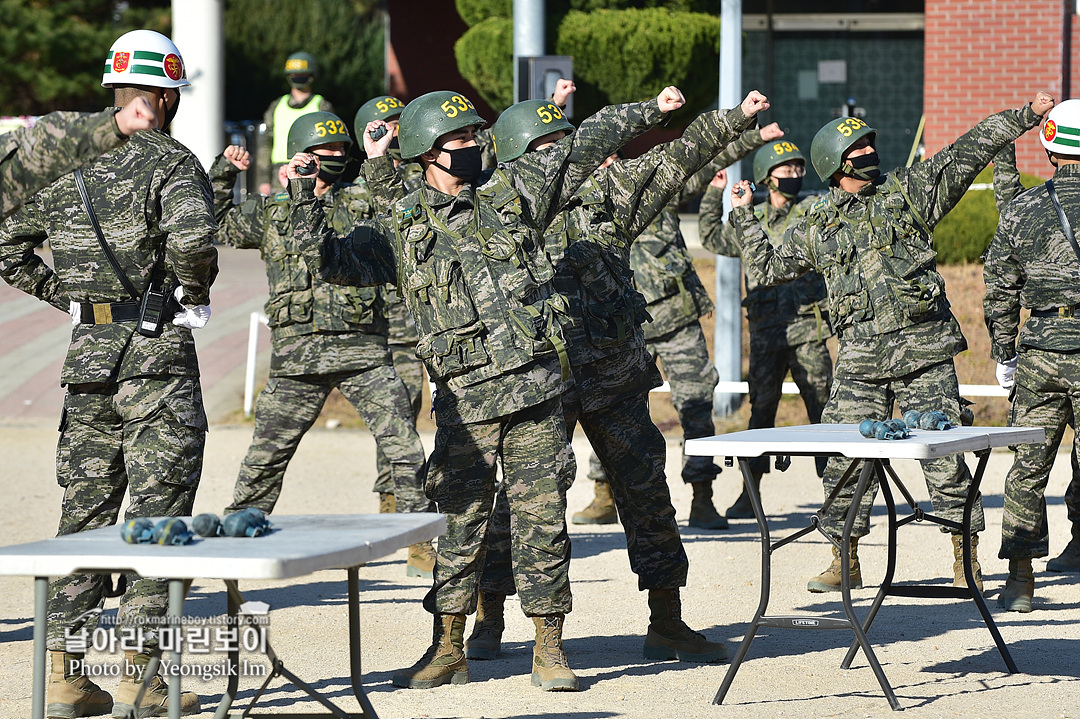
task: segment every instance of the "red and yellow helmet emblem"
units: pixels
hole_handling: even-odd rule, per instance
[[[1047,120],[1043,130],[1043,136],[1047,142],[1053,142],[1053,141],[1057,134],[1057,124],[1052,120]]]
[[[113,56],[112,68],[113,72],[118,73],[124,72],[128,69],[130,60],[130,52],[122,52],[116,51]]]
[[[165,73],[171,80],[176,81],[180,80],[183,76],[183,67],[180,58],[175,54],[170,53],[164,58],[163,65]]]

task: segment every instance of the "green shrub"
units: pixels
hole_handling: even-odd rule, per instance
[[[454,49],[460,73],[492,108],[500,112],[513,103],[513,19],[503,17],[490,17],[472,26],[455,44]],[[495,118],[486,118],[491,122]]]
[[[458,13],[467,25],[471,27],[490,17],[513,18],[513,0],[456,0],[456,8]]]
[[[940,264],[958,264],[978,261],[991,240],[997,228],[999,216],[996,208],[992,189],[969,190],[956,206],[941,221],[934,229],[934,244]],[[992,168],[986,168],[977,177],[974,184],[992,183]],[[1026,188],[1040,184],[1044,181],[1031,175],[1021,174],[1021,182]]]
[[[717,93],[720,18],[700,13],[671,12],[664,8],[644,9],[604,10],[588,13],[574,11],[567,14],[558,29],[557,54],[573,56],[578,91],[575,95],[575,115],[581,119],[607,104],[640,101],[656,95],[667,85],[677,85],[686,96],[688,112],[696,112],[710,105]]]

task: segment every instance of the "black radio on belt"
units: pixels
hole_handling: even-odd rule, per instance
[[[165,320],[165,313],[167,296],[164,290],[149,286],[143,294],[141,300],[137,331],[144,336],[157,338],[161,335]]]

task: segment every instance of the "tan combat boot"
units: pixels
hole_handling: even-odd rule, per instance
[[[133,651],[126,651],[124,676],[119,683],[113,708],[113,717],[155,717],[168,715],[168,685],[160,675],[153,676],[136,710],[135,701],[143,682],[145,670],[151,658],[149,653],[137,653]],[[200,713],[200,698],[195,692],[182,692],[180,698],[180,714],[185,715]]]
[[[609,482],[595,481],[594,486],[594,499],[585,509],[572,515],[571,522],[578,525],[599,524],[614,524],[618,522],[618,517]]]
[[[76,717],[96,716],[109,713],[113,706],[113,701],[110,695],[95,684],[81,671],[84,655],[50,650],[50,672],[47,680],[46,693],[46,716],[50,719],[70,719]]]
[[[729,526],[726,518],[718,513],[713,504],[713,491],[712,480],[691,483],[693,495],[688,526],[704,529],[725,529]]]
[[[505,627],[504,620],[504,603],[506,598],[505,594],[480,591],[478,607],[473,631],[465,643],[465,655],[467,659],[488,660],[494,659],[500,654],[501,638]]]
[[[431,540],[410,545],[408,552],[406,571],[407,577],[418,577],[426,579],[432,579],[436,556]]]
[[[1046,566],[1048,571],[1059,572],[1080,572],[1080,528],[1074,525],[1072,538],[1061,555],[1049,561]]]
[[[749,494],[744,483],[741,494],[736,501],[725,513],[727,519],[751,519],[755,518],[752,505]],[[752,474],[752,481],[756,489],[760,490],[760,486],[762,474]]]
[[[648,602],[650,609],[650,621],[643,651],[644,658],[664,660],[675,659],[681,661],[702,663],[719,662],[728,658],[728,648],[722,643],[710,642],[701,634],[688,627],[681,619],[681,603],[679,589],[650,589],[648,593]]]
[[[379,513],[396,513],[396,495],[388,492],[379,492]]]
[[[1026,613],[1031,612],[1034,593],[1034,578],[1031,558],[1009,560],[1009,575],[1005,586],[997,598],[998,606],[1008,611]]]
[[[536,629],[536,636],[533,657],[532,685],[540,687],[544,691],[578,691],[579,687],[578,679],[569,667],[562,645],[564,614],[532,617]]]
[[[967,584],[963,564],[963,534],[958,534],[951,535],[953,547],[954,559],[953,569],[954,575],[953,587],[966,588]],[[972,569],[976,585],[979,591],[983,592],[983,581],[981,569],[977,554],[978,542],[978,535],[973,533],[971,537],[971,551]]]
[[[466,620],[466,614],[435,614],[432,644],[418,662],[408,669],[398,671],[393,674],[392,681],[393,685],[402,688],[427,689],[446,684],[464,684],[469,682],[469,671],[463,648],[463,638]]]
[[[841,556],[840,549],[834,545],[832,549],[833,559],[829,567],[821,574],[811,579],[808,583],[807,588],[809,592],[814,593],[841,591]],[[858,539],[853,537],[850,541],[850,589],[861,589],[863,585],[857,551]]]

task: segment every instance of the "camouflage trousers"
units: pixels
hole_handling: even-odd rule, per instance
[[[425,377],[423,363],[415,356],[415,345],[389,345],[395,372],[405,384],[412,412],[412,422],[414,429],[421,410]],[[394,484],[391,472],[391,464],[380,447],[377,447],[376,461],[378,474],[372,491],[380,493],[394,493]]]
[[[1024,348],[1019,357],[1008,425],[1018,427],[1043,427],[1046,435],[1045,442],[1014,446],[1015,458],[1005,480],[1002,534],[999,559],[1022,559],[1044,557],[1049,554],[1049,536],[1045,495],[1046,487],[1066,426],[1073,425],[1080,411],[1080,355],[1029,348]],[[1080,519],[1080,482],[1077,469],[1077,454],[1080,449],[1080,434],[1074,437],[1072,457],[1072,477],[1066,497],[1070,521],[1076,525]]]
[[[921,411],[942,410],[955,425],[961,425],[961,406],[955,368],[951,359],[897,378],[877,380],[870,380],[841,376],[835,377],[830,398],[822,416],[822,422],[857,424],[866,418],[883,419],[892,416],[894,397],[901,413],[911,410]],[[934,514],[947,520],[961,522],[972,478],[961,453],[932,460],[920,460]],[[845,518],[853,496],[858,475],[854,474],[841,490],[837,498],[822,518],[822,527],[838,539],[842,534]],[[852,537],[862,537],[869,533],[870,514],[878,488],[875,478],[862,500],[852,533]],[[844,458],[831,458],[828,463],[823,482],[826,497],[835,488],[851,461]],[[971,530],[976,533],[985,529],[981,498],[977,498],[972,515]]]
[[[256,400],[254,436],[237,478],[232,502],[226,512],[254,505],[266,512],[272,511],[280,495],[287,466],[304,435],[317,419],[328,395],[336,387],[357,410],[376,440],[377,445],[389,459],[398,512],[422,512],[431,510],[431,504],[424,495],[422,484],[424,461],[424,451],[413,420],[407,390],[391,366],[377,366],[368,369],[325,374],[270,378]]]
[[[573,607],[569,580],[570,542],[566,525],[566,494],[577,469],[567,435],[559,398],[555,398],[489,422],[442,426],[436,431],[435,448],[429,459],[425,489],[446,517],[447,531],[439,538],[433,586],[424,599],[425,609],[432,613],[472,614],[476,609],[479,584],[486,560],[488,531],[496,494],[496,464],[501,460],[507,507],[512,528],[510,554],[523,612],[529,617],[569,613]]]
[[[688,439],[712,436],[716,433],[712,415],[714,394],[720,376],[709,357],[705,338],[699,322],[695,322],[652,340],[647,347],[650,353],[661,361],[669,384],[671,401],[677,411],[684,439]],[[714,481],[719,470],[711,457],[688,457],[683,454],[681,478],[687,483]]]
[[[800,392],[810,423],[820,423],[823,410],[828,400],[833,375],[832,360],[825,342],[815,340],[792,346],[783,346],[765,343],[756,343],[751,335],[748,380],[751,411],[748,429],[773,427],[782,395],[784,379],[789,371]],[[757,477],[769,471],[769,456],[750,459],[749,464],[752,473]],[[816,458],[818,476],[824,476],[826,458]]]
[[[571,389],[562,398],[569,437],[579,422],[611,479],[611,491],[624,529],[631,568],[638,577],[639,590],[683,587],[687,584],[688,562],[681,540],[665,475],[666,441],[650,417],[647,393],[619,397],[602,409],[584,411],[575,390]],[[480,590],[505,594],[514,594],[514,584],[510,566],[509,546],[512,529],[508,507],[500,491],[488,536],[488,555]]]
[[[190,515],[201,475],[207,425],[198,377],[140,377],[118,383],[69,385],[61,419],[56,461],[58,483],[65,488],[58,537],[116,524],[126,490],[131,498],[124,518]],[[106,575],[72,574],[49,583],[47,645],[50,650],[64,650],[66,633],[93,632],[104,597]],[[129,574],[117,619],[119,627],[147,626],[167,612],[167,580]],[[143,633],[143,648],[153,648],[158,643],[153,633]]]

